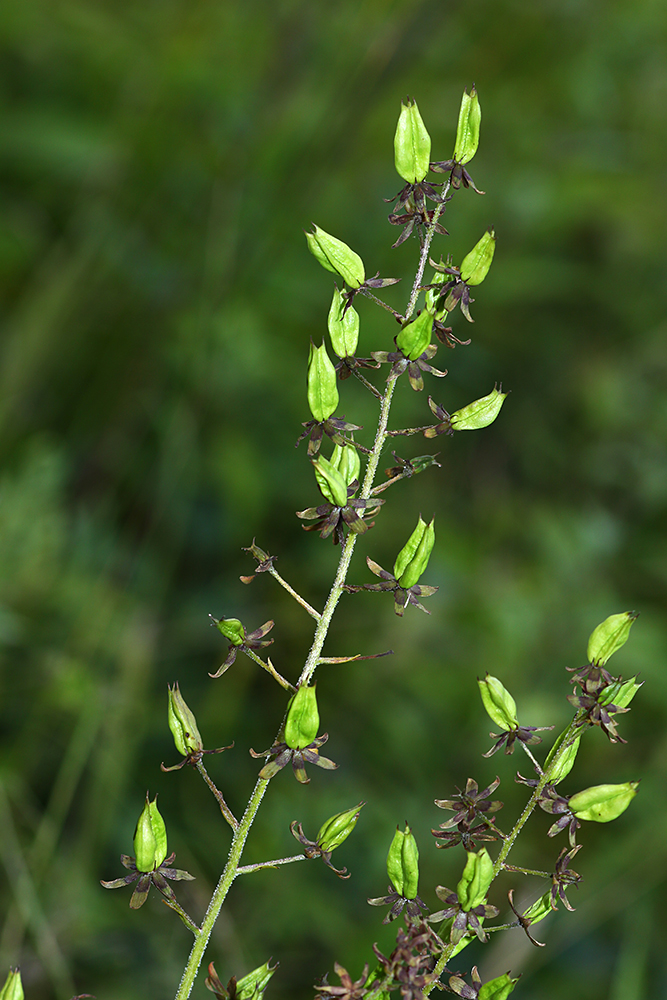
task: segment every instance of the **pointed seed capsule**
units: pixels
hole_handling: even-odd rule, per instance
[[[218,629],[223,635],[227,639],[235,646],[239,646],[245,641],[245,630],[240,620],[233,618],[221,618],[220,620],[213,618],[213,622]]]
[[[491,393],[454,412],[451,416],[450,420],[452,428],[457,431],[481,429],[493,423],[501,410],[504,400],[509,393],[502,393],[502,388],[494,387]]]
[[[635,611],[611,615],[595,628],[589,639],[587,653],[590,663],[604,665],[611,655],[623,646],[628,639],[630,628],[638,616]]]
[[[306,234],[309,250],[324,268],[341,276],[346,283],[352,288],[357,288],[363,284],[365,279],[365,271],[362,259],[347,244],[314,225],[314,231]]]
[[[487,673],[486,677],[478,682],[483,703],[486,710],[493,722],[506,732],[519,728],[516,703],[512,696],[498,679]]]
[[[141,872],[150,872],[155,870],[160,866],[167,856],[167,838],[165,824],[157,808],[157,796],[153,801],[149,801],[149,797],[147,792],[145,805],[139,818],[134,836],[134,843],[135,859],[137,870]]]
[[[416,584],[427,567],[435,540],[434,519],[428,524],[422,519],[420,514],[417,526],[406,543],[397,556],[394,566],[394,576],[401,587],[408,589]]]
[[[355,480],[359,480],[361,462],[359,454],[355,448],[349,445],[335,445],[331,460],[331,464],[342,476],[346,486],[348,486]]]
[[[614,820],[625,811],[636,794],[640,783],[636,781],[615,785],[603,785],[593,786],[570,797],[569,802],[569,808],[577,819],[605,823]]]
[[[328,316],[328,329],[333,349],[338,357],[343,358],[353,356],[357,350],[360,323],[359,315],[352,305],[345,309],[346,304],[339,289],[335,285],[332,302]]]
[[[361,801],[357,806],[330,817],[322,826],[317,836],[317,844],[324,851],[331,852],[341,844],[350,834],[356,825],[361,809],[366,803]]]
[[[324,497],[335,506],[344,507],[347,503],[347,484],[344,477],[332,463],[320,454],[317,459],[311,460],[319,487]]]
[[[6,980],[0,992],[0,1000],[24,1000],[24,993],[20,973],[18,966],[16,969],[10,969]]]
[[[168,686],[168,723],[178,752],[185,756],[192,752],[203,750],[203,744],[194,715],[181,695],[179,686],[177,681],[173,686]]]
[[[246,975],[237,981],[236,986],[236,1000],[262,1000],[264,992],[270,980],[278,965],[270,966],[269,961]]]
[[[433,325],[433,315],[424,309],[416,319],[407,324],[396,337],[396,343],[405,356],[412,360],[417,360],[430,344]]]
[[[467,284],[472,286],[480,284],[485,278],[491,266],[495,250],[495,233],[493,228],[489,228],[478,242],[463,260],[460,270],[462,280]]]
[[[558,766],[549,771],[549,766],[560,748],[566,734],[568,730],[565,730],[557,739],[547,757],[545,764],[545,771],[549,772],[549,782],[554,785],[563,780],[571,771],[576,759],[580,744],[581,738],[580,732],[564,752],[559,761]]]
[[[478,1000],[505,1000],[513,991],[520,978],[518,977],[512,979],[509,973],[505,973],[483,984],[478,995]]]
[[[391,843],[387,857],[387,873],[397,893],[407,899],[414,899],[417,894],[419,874],[418,863],[419,854],[415,838],[406,822],[405,830],[401,831],[398,827]]]
[[[458,163],[465,164],[472,159],[478,149],[481,117],[481,110],[477,93],[474,85],[469,96],[464,89],[459,115],[453,159]]]
[[[314,419],[321,422],[327,420],[334,412],[338,405],[339,397],[336,381],[336,374],[334,366],[328,356],[324,342],[320,347],[316,347],[311,340],[308,364],[307,379],[307,396],[310,410]]]
[[[407,104],[401,103],[401,109],[394,139],[395,164],[398,174],[409,184],[419,183],[424,179],[429,169],[431,150],[431,139],[422,119],[415,101],[408,98]]]
[[[477,853],[467,851],[467,861],[459,883],[456,890],[459,901],[463,910],[467,912],[483,902],[493,879],[493,863],[487,851],[484,847]]]
[[[291,700],[288,709],[284,732],[285,742],[290,749],[304,749],[316,738],[319,725],[319,714],[317,705],[315,684],[311,686],[301,685]]]
[[[625,708],[629,705],[644,682],[637,682],[636,677],[624,682],[620,679],[610,684],[601,691],[598,697],[598,703],[603,706],[612,704],[619,708]]]

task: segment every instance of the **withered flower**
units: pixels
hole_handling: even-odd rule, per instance
[[[145,872],[137,868],[135,858],[124,854],[120,856],[121,864],[130,871],[130,875],[109,881],[101,880],[101,884],[106,888],[111,889],[123,887],[137,881],[130,903],[132,909],[139,909],[146,900],[151,886],[155,887],[168,900],[175,902],[176,896],[166,880],[193,880],[194,876],[185,871],[169,867],[176,856],[173,851],[158,867],[151,871]]]
[[[430,260],[430,264],[439,272],[450,276],[450,280],[443,284],[435,283],[423,286],[426,289],[432,289],[437,291],[436,309],[450,313],[459,305],[462,313],[469,322],[474,322],[469,310],[469,306],[475,300],[471,297],[469,284],[461,278],[461,269],[453,265],[446,266]]]
[[[458,794],[451,799],[435,800],[435,804],[442,809],[454,811],[454,816],[441,825],[439,830],[432,830],[434,837],[439,841],[436,846],[440,848],[448,848],[461,842],[467,851],[476,849],[476,841],[493,841],[504,835],[496,827],[494,821],[488,814],[496,812],[504,806],[499,800],[487,801],[500,784],[498,776],[487,788],[480,792],[476,780],[469,778],[464,793],[457,789]]]
[[[383,974],[380,980],[382,984],[381,991],[391,991],[398,987],[404,1000],[423,1000],[424,992],[434,981],[433,970],[435,963],[435,955],[442,950],[443,944],[434,931],[423,921],[409,920],[405,928],[399,928],[397,935],[397,945],[389,957],[385,956],[374,943],[373,949],[379,961]]]
[[[513,754],[515,740],[528,745],[535,745],[542,742],[541,738],[535,735],[536,732],[550,730],[554,728],[553,726],[541,727],[520,726],[516,728],[506,731],[499,735],[492,732],[488,735],[497,740],[493,747],[482,756],[488,758],[495,754],[501,747],[505,746],[505,754]]]
[[[393,225],[401,225],[405,227],[398,239],[392,246],[396,248],[406,241],[415,228],[422,241],[423,228],[433,224],[435,210],[429,210],[426,204],[427,198],[438,204],[444,205],[451,199],[451,195],[444,197],[436,191],[436,187],[443,187],[440,183],[434,185],[424,180],[414,184],[407,184],[394,198],[384,199],[386,203],[396,202],[395,208],[388,217],[388,221]],[[437,220],[434,227],[436,233],[443,235],[448,235],[448,230]]]
[[[597,664],[592,664],[583,668],[572,678],[581,688],[581,694],[567,696],[570,703],[577,708],[584,710],[585,714],[579,722],[579,726],[589,724],[599,726],[612,743],[627,743],[618,733],[613,715],[629,711],[629,707],[622,707],[612,703],[606,704],[600,704],[600,698],[604,692],[615,680],[604,667]]]
[[[482,903],[466,911],[464,910],[456,892],[444,886],[436,886],[435,891],[439,899],[447,904],[446,908],[430,915],[429,921],[435,923],[453,917],[450,935],[451,943],[458,943],[467,933],[474,933],[482,943],[489,939],[479,919],[496,917],[500,911],[494,906]]]
[[[472,178],[461,162],[457,162],[454,158],[444,161],[435,161],[430,163],[430,170],[436,173],[449,173],[449,183],[454,190],[458,190],[462,184],[465,189],[469,187],[479,194],[483,194],[486,192],[477,189]]]
[[[372,497],[367,499],[355,499],[354,495],[359,487],[359,482],[355,479],[347,487],[347,505],[339,506],[329,502],[297,512],[298,517],[305,520],[315,520],[314,524],[302,525],[304,531],[319,531],[321,539],[332,536],[334,544],[342,544],[345,538],[345,527],[355,533],[365,533],[375,522],[366,520],[377,513],[384,500]]]
[[[574,909],[566,898],[565,891],[569,886],[578,884],[583,877],[569,868],[569,864],[580,849],[582,845],[577,845],[569,850],[565,847],[558,856],[555,871],[552,876],[551,905],[553,909],[557,910],[557,899],[561,901],[568,910],[573,911]]]
[[[336,998],[336,1000],[360,1000],[368,991],[364,988],[368,977],[369,965],[365,964],[361,977],[354,983],[347,970],[337,962],[334,962],[334,970],[341,982],[341,986],[328,986],[326,975],[316,987],[318,992],[315,1000],[325,1000],[325,998]]]
[[[308,436],[309,440],[307,451],[309,457],[315,456],[319,452],[323,436],[328,436],[334,443],[342,446],[347,444],[356,447],[361,447],[343,436],[357,430],[363,429],[362,426],[345,421],[344,416],[340,418],[331,416],[327,419],[319,421],[313,419],[301,423],[305,429],[296,442],[295,447]]]
[[[382,897],[370,898],[366,901],[371,905],[376,906],[391,906],[390,910],[383,920],[383,924],[389,923],[396,919],[402,912],[405,909],[407,917],[414,919],[421,917],[421,911],[428,912],[428,908],[418,895],[410,899],[397,892],[397,890],[390,884],[388,887],[388,894]]]
[[[219,678],[235,661],[238,652],[252,651],[266,647],[273,643],[273,639],[263,639],[273,627],[275,623],[271,620],[265,623],[260,627],[248,633],[237,619],[215,619],[212,615],[208,615],[212,620],[211,624],[217,628],[231,642],[227,656],[216,672],[208,674],[214,679]]]
[[[544,942],[540,942],[531,935],[529,928],[534,921],[531,918],[521,914],[515,905],[513,899],[514,889],[509,889],[508,896],[509,904],[513,912],[517,918],[518,924],[524,931],[532,944],[537,947],[544,947],[546,946]]]
[[[328,734],[324,733],[302,748],[291,748],[283,741],[278,742],[265,752],[257,753],[252,749],[248,750],[252,756],[257,759],[269,756],[271,758],[259,773],[259,777],[265,780],[272,778],[275,774],[289,763],[291,763],[295,776],[300,783],[304,784],[310,782],[306,772],[305,763],[313,764],[324,769],[336,769],[338,765],[326,757],[320,756],[319,749],[328,739]]]
[[[440,588],[431,586],[416,584],[408,588],[402,587],[393,574],[385,570],[368,556],[366,560],[369,568],[375,575],[381,578],[382,583],[359,585],[344,585],[343,589],[350,593],[364,591],[379,592],[386,591],[394,593],[394,611],[399,616],[403,616],[404,611],[408,604],[414,605],[426,613],[430,614],[419,601],[420,597],[429,597]]]
[[[412,360],[399,348],[392,352],[372,351],[371,356],[379,363],[388,363],[393,364],[388,378],[399,377],[407,370],[410,384],[415,391],[423,390],[424,384],[421,372],[427,372],[438,377],[443,377],[447,376],[447,371],[441,371],[435,368],[428,363],[437,353],[437,345],[430,344],[417,359]]]

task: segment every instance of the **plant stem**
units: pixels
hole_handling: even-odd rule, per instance
[[[307,859],[305,855],[301,854],[265,862],[237,867],[237,874],[245,874],[267,868],[272,868]]]
[[[281,576],[274,567],[270,567],[268,571],[273,578],[277,580],[282,587],[316,620],[320,619],[320,613],[315,609],[290,586]]]
[[[241,821],[233,837],[227,863],[214,892],[199,932],[191,951],[174,1000],[185,1000],[190,994],[200,965],[214,926],[228,892],[238,872],[239,863],[247,837],[269,782],[262,779],[258,779]]]
[[[419,292],[433,237],[435,234],[435,226],[439,218],[445,207],[444,201],[436,206],[431,224],[427,228],[420,256],[418,268],[408,306],[405,319],[409,320],[415,308]],[[442,193],[442,198],[446,197],[450,186],[450,181],[448,180]]]
[[[234,831],[238,830],[239,824],[225,800],[222,794],[210,777],[200,758],[196,763],[195,766],[205,781],[215,798],[224,817],[231,826]]]

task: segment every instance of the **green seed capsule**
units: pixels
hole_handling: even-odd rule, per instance
[[[319,487],[324,497],[335,506],[344,507],[347,503],[347,484],[344,477],[325,456],[319,455],[317,459],[311,460]]]
[[[335,286],[332,302],[328,317],[328,330],[334,352],[341,358],[354,356],[358,343],[360,321],[359,315],[352,305],[345,309],[346,304],[339,289]]]
[[[268,961],[266,963],[246,975],[237,981],[236,986],[236,1000],[262,1000],[264,992],[271,978],[277,967],[277,964],[271,967]]]
[[[428,525],[420,516],[416,527],[405,546],[399,552],[394,565],[394,575],[400,586],[407,589],[415,585],[427,567],[435,541],[434,518]]]
[[[413,899],[417,896],[419,874],[418,863],[419,854],[415,838],[406,822],[405,832],[397,828],[387,856],[387,873],[397,893],[407,899]]]
[[[500,411],[507,394],[495,387],[491,393],[454,412],[450,419],[452,428],[457,431],[480,429],[488,426],[494,422]]]
[[[510,976],[508,972],[483,984],[478,995],[478,1000],[505,1000],[513,991],[518,981],[518,977],[513,979]]]
[[[477,853],[467,851],[467,861],[459,883],[456,890],[459,901],[463,910],[467,912],[483,902],[493,879],[493,863],[487,851],[485,847]]]
[[[0,992],[0,1000],[24,1000],[24,993],[19,968],[9,970],[8,976]]]
[[[482,700],[485,708],[492,721],[504,731],[508,732],[519,727],[516,702],[507,690],[497,678],[487,674],[484,680],[478,680]]]
[[[356,825],[361,809],[366,803],[361,801],[357,806],[337,814],[328,819],[322,826],[317,836],[317,844],[324,851],[330,852],[339,846],[350,834]]]
[[[555,910],[551,903],[551,892],[550,890],[545,893],[533,904],[524,912],[523,916],[531,921],[531,924],[538,923]]]
[[[611,615],[594,630],[589,639],[587,653],[590,663],[604,665],[611,655],[623,646],[628,639],[630,628],[638,616],[635,611]]]
[[[240,620],[233,618],[223,618],[219,620],[213,618],[213,622],[220,632],[235,646],[239,646],[245,641],[245,630]]]
[[[478,149],[481,117],[481,110],[477,93],[474,85],[469,96],[464,89],[459,115],[453,160],[461,164],[466,164],[472,159]]]
[[[310,410],[315,421],[325,421],[333,414],[338,405],[339,397],[336,381],[336,374],[334,366],[328,356],[324,343],[319,347],[315,347],[311,339],[307,377],[307,396]]]
[[[285,742],[290,749],[302,749],[309,745],[316,738],[319,725],[319,714],[317,705],[315,685],[309,686],[302,685],[291,700],[288,710],[285,724],[284,735]]]
[[[151,803],[147,793],[145,806],[139,818],[134,836],[134,846],[136,866],[139,872],[150,872],[155,870],[160,866],[167,856],[167,838],[165,824],[157,808],[157,796]]]
[[[636,794],[640,782],[627,782],[619,785],[603,785],[593,786],[570,797],[569,802],[569,808],[577,819],[605,823],[614,820],[625,811]]]
[[[335,445],[331,460],[331,464],[342,476],[347,487],[355,480],[359,480],[361,461],[356,448],[348,445]]]
[[[417,360],[430,344],[433,325],[433,316],[427,310],[423,310],[416,319],[406,325],[396,337],[396,343],[405,356],[411,360]]]
[[[407,105],[402,103],[394,140],[395,164],[398,174],[409,184],[419,183],[424,179],[429,169],[431,149],[431,138],[423,122],[416,103],[409,99]]]
[[[598,698],[598,703],[603,706],[612,704],[619,708],[625,708],[630,704],[637,692],[643,684],[643,682],[637,682],[636,677],[624,682],[620,680],[613,682],[601,691]]]
[[[310,251],[325,269],[340,275],[351,288],[356,288],[362,285],[365,279],[365,271],[362,259],[347,244],[314,225],[314,232],[305,234]]]
[[[183,756],[187,756],[190,752],[203,750],[203,744],[194,715],[187,705],[180,692],[179,686],[176,682],[172,687],[168,687],[168,723],[173,736],[176,748]]]
[[[549,782],[555,785],[564,779],[571,771],[576,759],[580,744],[581,738],[581,733],[578,734],[570,746],[566,749],[561,757],[557,766],[553,769],[549,771],[549,766],[559,750],[567,731],[566,729],[557,739],[547,757],[545,764],[545,770],[549,772]]]
[[[460,271],[462,280],[472,286],[480,284],[488,273],[493,259],[495,248],[495,232],[491,227],[466,256],[461,265]]]

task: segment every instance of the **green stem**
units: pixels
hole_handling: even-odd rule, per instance
[[[237,874],[245,874],[267,868],[274,868],[302,860],[307,860],[306,855],[302,854],[250,865],[240,866],[237,870]]]
[[[222,794],[210,777],[200,758],[195,765],[204,780],[217,801],[222,814],[233,830],[237,830],[240,825],[227,804]]]
[[[262,779],[258,779],[243,816],[233,838],[227,863],[214,892],[199,932],[192,947],[183,975],[174,1000],[186,1000],[190,994],[215,923],[231,886],[238,872],[239,863],[247,837],[269,782]]]

